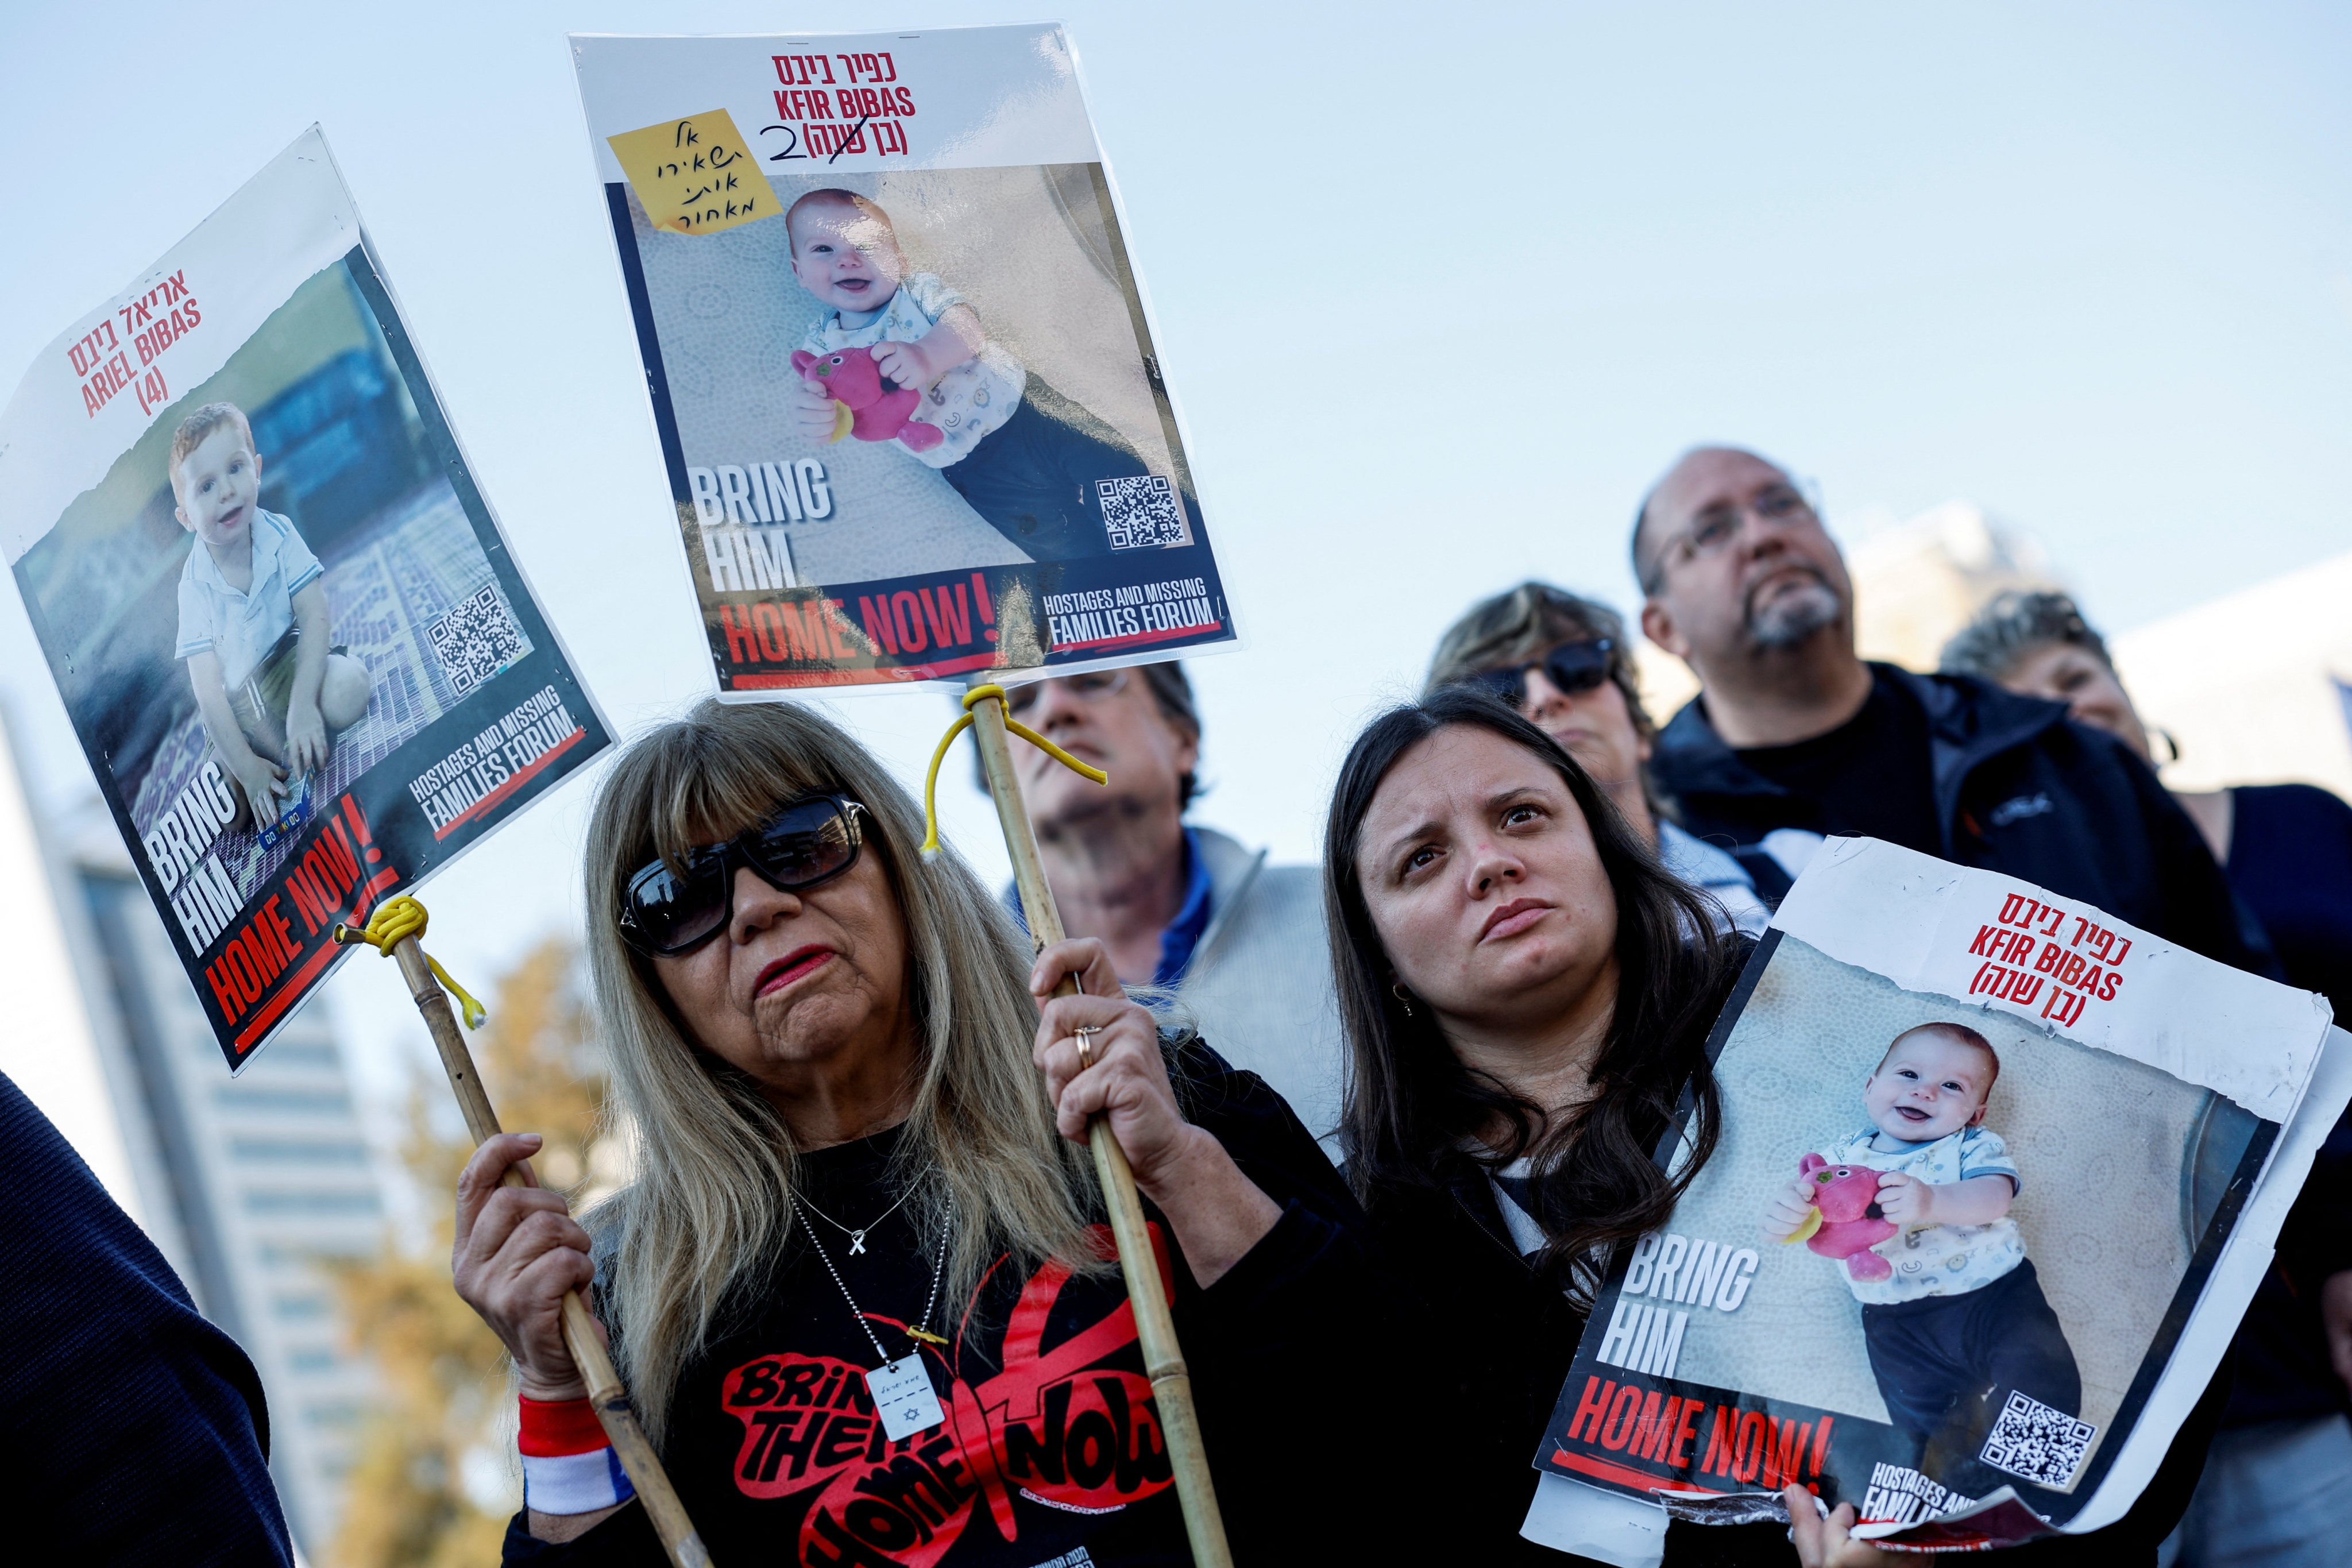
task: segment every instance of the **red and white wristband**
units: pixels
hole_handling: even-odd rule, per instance
[[[624,1503],[635,1496],[633,1487],[588,1399],[544,1403],[521,1397],[520,1439],[526,1508],[554,1516],[586,1513]]]

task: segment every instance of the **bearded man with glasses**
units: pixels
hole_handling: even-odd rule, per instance
[[[1870,836],[1958,863],[2000,871],[2080,900],[2205,955],[2265,973],[2273,966],[2250,951],[2226,882],[2194,826],[2140,759],[2112,736],[2069,721],[2063,705],[2015,696],[1971,676],[1924,675],[1858,658],[1854,649],[1853,583],[1816,508],[1784,469],[1746,450],[1705,447],[1684,455],[1644,498],[1633,533],[1633,568],[1645,594],[1643,631],[1697,674],[1702,692],[1660,731],[1651,766],[1654,782],[1692,831],[1720,845],[1760,848],[1792,880],[1825,836]],[[1785,889],[1759,873],[1759,889],[1775,901]]]
[[[1182,666],[1173,661],[1053,679],[1011,687],[1007,701],[1014,717],[1110,776],[1108,788],[1087,782],[1032,747],[1015,746],[1013,759],[1038,837],[1041,859],[1067,931],[1102,941],[1122,984],[1170,989],[1228,1060],[1265,1079],[1325,1144],[1338,1124],[1341,1088],[1341,1042],[1331,980],[1318,868],[1270,865],[1267,852],[1184,819],[1197,792],[1202,725]]]

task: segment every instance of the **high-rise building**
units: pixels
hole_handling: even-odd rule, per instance
[[[12,890],[5,959],[16,1028],[0,1032],[0,1067],[26,1089],[166,1256],[208,1317],[241,1344],[259,1372],[270,1412],[272,1473],[298,1543],[315,1559],[332,1537],[373,1378],[342,1330],[330,1269],[336,1259],[374,1253],[386,1222],[382,1187],[363,1135],[338,1042],[322,1006],[306,1008],[233,1080],[165,933],[110,823],[96,811],[84,831],[44,832],[23,792],[11,747],[0,747],[0,877]]]

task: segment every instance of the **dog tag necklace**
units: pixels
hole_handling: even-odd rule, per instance
[[[935,1307],[952,1227],[952,1206],[950,1202],[922,1317],[904,1332],[918,1345],[899,1359],[891,1361],[833,1261],[813,1230],[808,1237],[882,1363],[864,1375],[887,1439],[895,1442],[940,1426],[946,1418],[924,1364],[921,1343],[946,1344],[945,1339],[928,1329]],[[794,1204],[816,1211],[795,1193]],[[866,1231],[848,1233],[860,1239]]]

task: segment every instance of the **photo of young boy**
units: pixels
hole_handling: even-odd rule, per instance
[[[1969,1465],[1995,1413],[2014,1392],[2071,1417],[2082,1410],[2082,1379],[2063,1327],[2047,1300],[2011,1210],[2022,1182],[2002,1138],[1983,1124],[2001,1063],[1984,1035],[1964,1024],[1931,1021],[1896,1035],[1862,1088],[1866,1126],[1817,1151],[1825,1165],[1790,1183],[1769,1203],[1763,1226],[1775,1240],[1793,1240],[1819,1215],[1815,1193],[1839,1172],[1876,1172],[1877,1194],[1866,1215],[1893,1226],[1893,1235],[1847,1259],[1841,1272],[1858,1303],[1870,1365],[1893,1425],[1914,1435],[1952,1484],[1964,1484],[1952,1467]]]
[[[213,402],[183,418],[172,437],[169,474],[178,521],[197,539],[180,574],[174,658],[184,662],[211,751],[223,765],[237,806],[232,832],[272,826],[297,798],[302,777],[325,767],[336,735],[358,721],[367,711],[372,681],[367,668],[341,647],[330,647],[324,570],[289,518],[259,507],[261,462],[247,414],[233,402]]]
[[[0,416],[0,453],[21,458],[0,499],[0,523],[26,618],[90,768],[96,791],[228,1066],[242,1070],[340,962],[332,932],[464,853],[598,752],[607,732],[540,611],[474,479],[376,264],[323,141],[314,127],[242,187],[147,276],[59,341],[69,346],[107,321],[162,320],[139,352],[156,366],[141,390],[98,409],[29,378]]]
[[[886,383],[922,395],[917,412],[891,445],[935,471],[992,528],[1035,561],[1064,560],[1110,553],[1115,542],[1103,517],[1102,489],[1114,481],[1150,479],[1149,466],[1109,426],[1047,385],[986,331],[975,308],[939,276],[912,268],[889,215],[873,199],[841,188],[820,188],[799,195],[784,215],[793,277],[824,311],[800,342],[803,353],[819,360],[845,349],[868,349]],[[818,375],[797,378],[793,424],[804,440],[822,444],[836,438],[839,407]],[[1185,511],[1197,523],[1197,507],[1186,497]]]
[[[434,450],[422,412],[382,330],[365,275],[349,259],[310,273],[210,377],[191,386],[116,457],[100,483],[74,498],[17,566],[68,710],[121,806],[126,830],[169,897],[199,884],[240,898],[266,886],[332,800],[357,786],[371,803],[386,788],[417,804],[392,777],[362,784],[380,765],[542,643],[517,619],[515,590],[500,579],[474,521]],[[201,951],[232,927],[195,920],[181,929]]]

